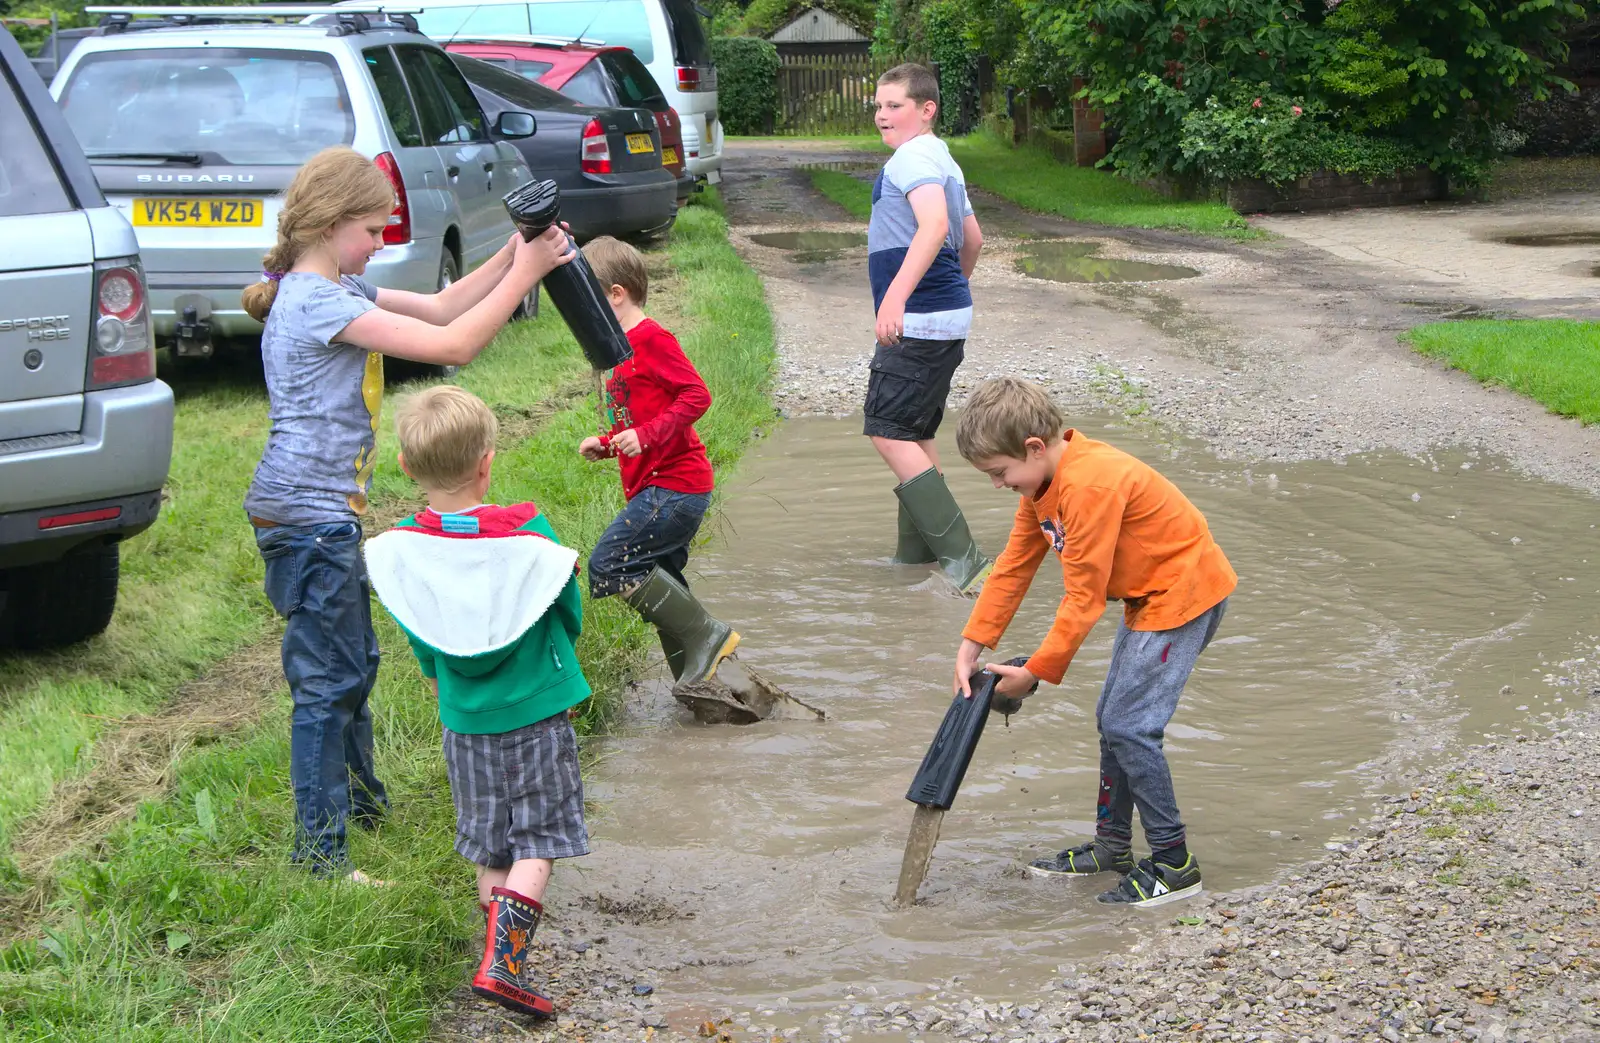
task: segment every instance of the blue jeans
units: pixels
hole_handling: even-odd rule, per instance
[[[1106,681],[1096,709],[1101,755],[1101,785],[1097,807],[1097,840],[1116,852],[1127,852],[1131,846],[1133,811],[1136,805],[1152,852],[1187,843],[1163,746],[1164,733],[1199,655],[1212,640],[1226,611],[1227,599],[1180,627],[1164,631],[1133,631],[1120,622]]]
[[[372,719],[367,702],[377,676],[379,651],[371,621],[370,588],[360,547],[361,529],[355,522],[256,528],[256,541],[265,563],[265,591],[276,612],[287,620],[282,646],[282,664],[292,694],[291,776],[297,811],[295,861],[312,863],[316,871],[340,870],[347,861],[346,822],[351,816],[368,823],[388,810],[386,790],[374,772]]]
[[[639,583],[658,565],[687,588],[683,572],[688,560],[690,546],[711,503],[711,495],[682,493],[648,485],[629,502],[600,537],[587,563],[591,598],[600,598],[617,594]]]

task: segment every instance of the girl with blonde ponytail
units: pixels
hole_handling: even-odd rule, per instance
[[[242,305],[265,326],[261,346],[272,426],[245,503],[265,565],[265,591],[275,610],[287,620],[281,655],[294,703],[291,732],[291,775],[297,807],[295,858],[318,872],[368,880],[347,864],[346,821],[373,822],[388,809],[384,787],[373,772],[372,725],[367,701],[376,677],[378,650],[370,619],[369,588],[359,542],[373,468],[385,355],[435,365],[465,365],[486,346],[544,274],[570,259],[566,236],[556,227],[529,243],[513,233],[497,256],[438,294],[419,294],[376,287],[361,277],[371,256],[383,247],[383,232],[396,201],[389,179],[369,159],[347,147],[322,150],[300,169],[282,201],[276,245],[263,258],[262,280],[243,290]]]

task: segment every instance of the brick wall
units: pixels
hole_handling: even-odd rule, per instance
[[[1448,196],[1446,178],[1424,166],[1389,176],[1367,179],[1359,175],[1343,175],[1324,170],[1279,187],[1262,180],[1242,180],[1228,183],[1224,192],[1228,206],[1241,213],[1284,212],[1401,205],[1444,199]]]

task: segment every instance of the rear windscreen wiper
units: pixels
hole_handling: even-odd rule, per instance
[[[153,151],[89,151],[85,154],[89,160],[135,160],[175,162],[195,166],[202,165],[202,156],[196,152],[173,151],[169,152]]]

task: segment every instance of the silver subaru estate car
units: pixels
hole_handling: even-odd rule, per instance
[[[365,277],[381,287],[434,292],[491,257],[514,231],[500,197],[532,177],[512,139],[533,134],[536,121],[526,113],[502,113],[492,128],[467,83],[441,47],[416,32],[409,15],[368,8],[329,9],[317,24],[284,24],[277,10],[301,20],[323,8],[192,9],[159,7],[98,8],[101,29],[75,46],[50,86],[110,202],[127,216],[136,231],[150,286],[151,313],[160,342],[173,347],[174,359],[208,356],[231,337],[257,337],[261,328],[240,307],[240,290],[259,279],[261,258],[275,240],[280,197],[301,164],[324,147],[346,144],[371,157],[394,183],[398,204]]]
[[[20,47],[4,28],[0,28],[0,249],[0,647],[40,648],[70,643],[105,629],[114,611],[119,579],[119,543],[156,522],[173,444],[174,400],[171,389],[157,378],[146,287],[133,229],[123,215],[108,205],[75,139]]]

